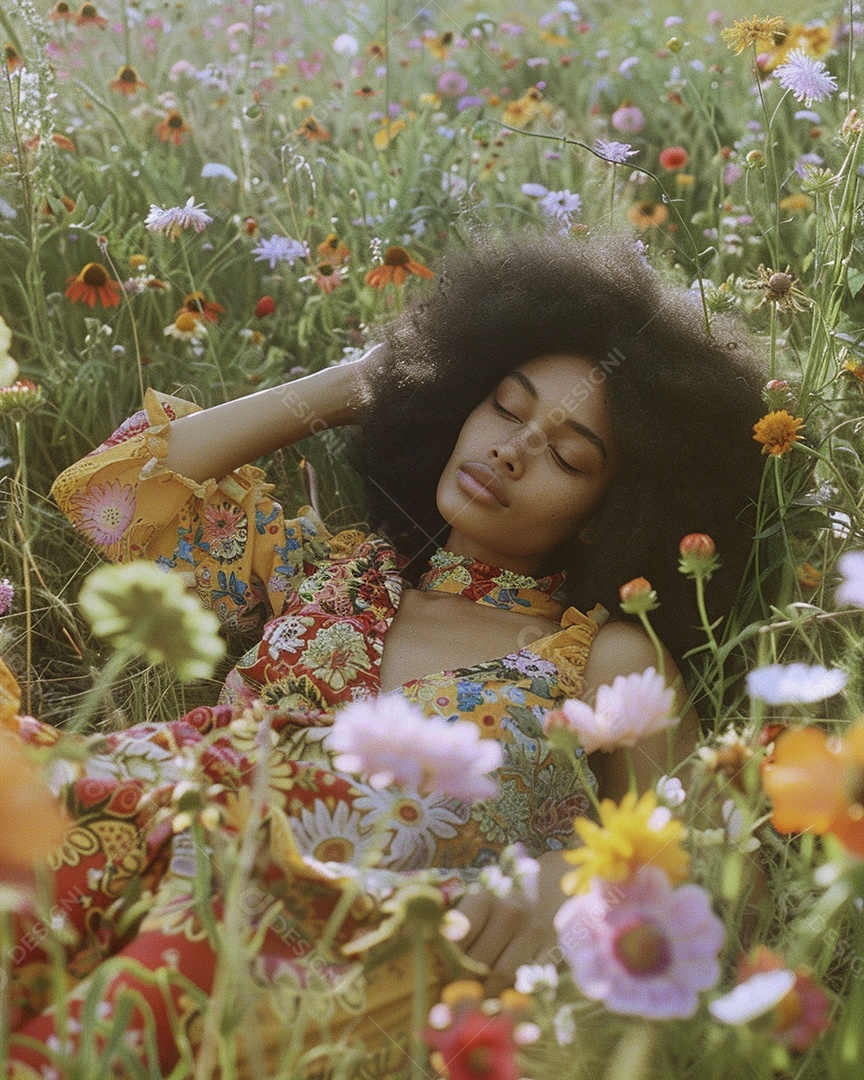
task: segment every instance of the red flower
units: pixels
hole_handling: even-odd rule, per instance
[[[120,285],[110,277],[105,267],[99,263],[87,263],[78,274],[69,278],[65,295],[73,302],[86,303],[92,310],[98,301],[102,307],[120,306]]]
[[[685,167],[690,160],[688,152],[682,146],[673,146],[667,148],[660,152],[659,157],[659,163],[666,171],[674,171]]]
[[[276,304],[273,298],[269,295],[265,295],[259,299],[255,307],[254,312],[255,316],[259,318],[267,317],[275,312],[276,308]]]
[[[207,299],[201,291],[194,291],[184,298],[183,307],[177,312],[177,316],[184,312],[191,313],[211,323],[218,323],[220,314],[226,310],[223,305]]]
[[[504,1014],[489,1017],[480,1008],[462,1009],[449,1027],[443,1031],[428,1029],[425,1036],[428,1045],[438,1052],[446,1069],[449,1080],[517,1080],[521,1073],[516,1058],[516,1048],[513,1036],[514,1021],[512,1016]]]

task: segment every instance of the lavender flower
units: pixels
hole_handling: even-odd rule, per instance
[[[717,958],[724,941],[724,925],[712,911],[710,897],[701,887],[689,883],[673,890],[664,872],[656,866],[644,866],[626,881],[613,883],[594,877],[589,892],[567,900],[554,918],[561,948],[571,968],[577,986],[588,997],[601,1002],[613,1012],[653,1019],[688,1018],[696,1012],[699,992],[715,985],[721,974]]]
[[[630,144],[599,138],[595,140],[594,151],[605,160],[615,164],[621,164],[625,163],[627,158],[635,155],[640,152],[632,148]]]
[[[337,769],[362,774],[373,788],[380,789],[396,783],[419,792],[437,791],[467,801],[491,797],[496,791],[497,783],[486,775],[503,763],[503,750],[497,741],[480,738],[479,729],[469,721],[448,722],[441,718],[426,716],[399,695],[393,694],[351,703],[338,712],[327,741],[330,749],[336,752],[334,763]]]
[[[748,692],[751,697],[757,697],[772,705],[817,702],[833,696],[845,687],[848,677],[846,673],[838,669],[828,669],[819,665],[808,665],[801,663],[767,665],[749,672],[746,678]]]
[[[582,204],[581,198],[577,193],[572,193],[566,189],[558,191],[550,191],[544,196],[540,198],[539,204],[544,214],[559,221],[568,221],[571,215],[580,211]]]
[[[826,65],[821,61],[811,59],[801,48],[791,51],[786,61],[775,70],[774,74],[783,88],[792,92],[796,100],[805,103],[808,110],[813,101],[819,102],[829,97],[837,88],[837,79],[828,74]]]
[[[201,206],[194,203],[194,197],[190,196],[186,203],[183,207],[163,208],[152,204],[144,223],[148,230],[165,234],[173,241],[184,231],[189,228],[193,228],[196,233],[200,233],[213,219]]]
[[[252,249],[252,253],[256,256],[255,261],[268,261],[272,270],[280,262],[286,262],[292,267],[297,259],[306,258],[308,251],[304,243],[287,236],[274,235],[269,238],[262,238],[258,246]]]

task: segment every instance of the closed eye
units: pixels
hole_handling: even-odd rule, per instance
[[[493,399],[492,404],[496,411],[500,414],[514,421],[521,423],[521,420],[514,414],[502,406],[497,400]]]

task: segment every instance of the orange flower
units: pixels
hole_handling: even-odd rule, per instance
[[[4,56],[7,69],[10,73],[24,66],[20,55],[16,49],[11,43],[7,42],[4,47]]]
[[[434,272],[422,264],[413,260],[403,247],[393,246],[386,250],[382,265],[374,268],[368,272],[365,278],[365,283],[381,290],[391,283],[400,287],[411,273],[431,280],[434,276]]]
[[[339,267],[349,259],[351,253],[349,248],[343,243],[339,239],[335,232],[330,232],[322,243],[317,246],[317,251],[320,256],[334,267]]]
[[[85,302],[92,310],[98,301],[102,307],[120,306],[120,285],[110,276],[103,264],[91,262],[85,265],[78,274],[69,278],[65,295],[73,302]]]
[[[317,122],[313,117],[308,116],[296,130],[296,134],[314,141],[328,141],[330,138],[330,133]]]
[[[443,61],[448,59],[454,38],[452,31],[447,31],[437,36],[431,35],[423,38],[423,43],[430,51],[436,59]]]
[[[65,0],[58,0],[48,17],[53,21],[71,21],[74,17],[70,4]]]
[[[665,204],[652,202],[648,199],[630,206],[627,212],[628,220],[638,228],[644,230],[653,226],[660,226],[668,220],[668,210]]]
[[[108,20],[100,15],[93,3],[86,2],[81,5],[75,18],[75,24],[78,26],[97,26],[100,28],[104,28],[108,26]]]
[[[753,439],[763,445],[762,454],[769,453],[776,456],[783,456],[789,451],[794,443],[801,440],[802,436],[798,433],[804,422],[801,418],[793,418],[786,410],[779,410],[770,413],[760,419],[753,427],[754,434]]]
[[[155,127],[161,141],[173,141],[174,145],[178,146],[182,144],[184,134],[192,130],[185,122],[181,113],[176,109],[170,109],[166,117]]]
[[[814,727],[787,730],[777,738],[773,755],[764,761],[762,767],[762,786],[773,804],[772,824],[781,833],[813,832],[818,835],[833,834],[852,853],[864,857],[864,723],[860,721],[850,728],[845,738],[830,735]]]
[[[323,293],[328,294],[332,292],[342,284],[342,276],[338,268],[334,267],[331,263],[323,262],[317,266],[315,277],[315,281]]]
[[[51,137],[55,144],[61,149],[71,153],[75,153],[76,149],[74,144],[67,136],[54,132]]]
[[[10,731],[2,730],[0,734],[0,814],[5,825],[0,835],[0,880],[17,884],[35,885],[34,866],[62,841],[68,820],[60,804],[48,787],[21,739]]]
[[[666,148],[659,153],[659,163],[666,171],[674,171],[682,168],[686,166],[690,160],[689,154],[684,147],[678,146],[672,146]]]
[[[128,95],[133,95],[140,89],[146,89],[149,85],[140,80],[134,67],[130,65],[126,64],[119,69],[115,78],[109,85],[111,89]]]
[[[190,312],[210,323],[218,323],[220,314],[225,311],[224,305],[207,300],[202,292],[195,291],[185,296],[182,308],[177,313],[178,317],[182,312]]]

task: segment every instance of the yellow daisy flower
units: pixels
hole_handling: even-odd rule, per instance
[[[736,55],[739,54],[752,45],[767,48],[772,48],[776,46],[778,37],[784,34],[785,28],[784,20],[780,17],[754,17],[735,20],[731,28],[724,29],[721,33],[723,39]]]
[[[609,798],[602,801],[600,807],[601,825],[581,816],[575,821],[575,828],[583,843],[582,847],[565,852],[565,858],[579,868],[564,874],[561,883],[562,890],[569,895],[587,891],[593,878],[598,877],[611,882],[624,881],[644,865],[657,866],[665,872],[673,885],[684,881],[689,871],[689,855],[680,845],[687,832],[682,823],[671,818],[665,808],[659,809],[654,791],[648,791],[640,797],[629,791],[618,806]]]
[[[794,443],[803,439],[798,430],[804,425],[803,419],[794,417],[784,409],[768,413],[753,426],[753,439],[763,445],[762,453],[777,456],[783,456],[789,451]]]

